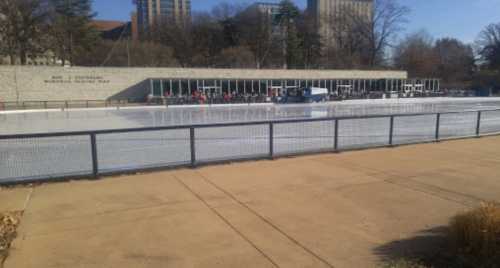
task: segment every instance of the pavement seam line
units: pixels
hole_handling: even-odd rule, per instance
[[[326,260],[291,236],[284,231],[276,225],[243,202],[238,199],[233,195],[216,184],[204,175],[197,171],[196,171],[202,178],[214,187],[245,208],[250,212],[266,223],[270,226],[288,239],[293,243],[298,246],[311,255],[329,267],[334,268],[335,266],[331,264]]]
[[[191,193],[207,207],[234,231],[249,244],[263,256],[275,267],[280,268],[280,266],[269,256],[255,244],[247,237],[232,224],[231,225],[230,221],[223,216],[202,197],[193,190],[186,184],[181,180],[174,174],[172,174],[173,177]]]
[[[34,190],[33,186],[31,189],[30,187],[30,191],[27,196],[23,205],[23,211],[22,209],[23,213],[24,213],[24,212],[27,208],[31,200],[32,195],[34,191]]]
[[[417,186],[415,187],[421,186],[426,189],[424,190],[428,190],[430,191],[434,190],[436,191],[434,192],[454,195],[462,197],[466,199],[470,199],[471,201],[478,202],[485,202],[486,200],[477,197],[473,195],[468,194],[447,189],[443,188],[439,186],[415,180],[416,177],[410,177],[405,179],[408,181],[408,182],[412,182]],[[389,183],[399,184],[396,180],[398,179],[387,179],[386,181],[391,182]],[[405,178],[398,178],[400,179],[404,179]]]
[[[393,178],[388,179],[384,179],[380,181],[387,183],[403,188],[417,192],[423,193],[437,198],[455,203],[461,205],[468,207],[474,207],[469,204],[451,198],[427,191],[399,183],[395,182],[394,179],[410,180],[414,182],[418,182],[413,179],[415,177],[406,177],[396,174],[390,172],[380,171],[380,175],[385,175]],[[351,162],[352,161],[348,161],[338,160],[345,164],[354,166],[359,169],[367,171],[376,171],[376,169],[371,168],[359,165]],[[444,191],[439,191],[442,193],[449,193],[458,195],[463,197],[467,199],[473,199],[474,201],[481,200],[475,197],[472,198],[466,194],[462,193],[455,192],[448,190],[444,189]],[[422,185],[435,188],[439,188],[429,184],[419,182]]]

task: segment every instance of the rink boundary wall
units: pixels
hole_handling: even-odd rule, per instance
[[[89,136],[90,140],[91,156],[92,172],[87,174],[60,174],[52,176],[35,177],[27,178],[10,178],[0,180],[0,185],[5,185],[55,181],[77,179],[98,178],[103,175],[127,174],[132,173],[184,167],[196,167],[201,165],[226,163],[249,160],[269,159],[327,152],[336,152],[374,148],[434,142],[453,139],[498,135],[500,132],[496,132],[482,133],[481,128],[482,114],[489,112],[500,112],[500,108],[488,110],[459,112],[429,113],[395,114],[383,115],[361,116],[331,117],[308,119],[301,119],[243,122],[231,123],[203,124],[156,127],[135,128],[68,132],[42,133],[9,135],[0,135],[0,141],[61,137],[82,136]],[[191,160],[186,163],[170,163],[164,165],[141,168],[124,169],[115,171],[101,171],[99,168],[99,154],[97,150],[96,135],[108,134],[142,132],[168,130],[181,130],[189,130],[190,152]],[[248,126],[257,126],[259,125],[268,126],[269,130],[268,134],[269,150],[266,154],[258,155],[247,157],[238,157],[223,159],[217,159],[201,161],[197,160],[196,147],[196,130],[202,129],[213,128]],[[331,147],[317,150],[283,153],[277,154],[274,150],[274,141],[275,142],[274,131],[275,125],[284,124],[320,122],[328,121],[334,122],[334,134]],[[388,144],[374,146],[369,144],[365,146],[361,146],[354,148],[341,148],[339,145],[339,122],[346,120],[371,119],[377,119],[380,118],[386,118],[390,120],[390,124],[387,132]],[[411,141],[398,144],[394,142],[394,123],[396,118],[405,117],[432,116],[436,116],[435,134],[434,139],[422,141]],[[449,114],[470,114],[472,113],[477,114],[476,128],[475,135],[469,135],[446,138],[442,138],[440,134],[440,125],[442,116]]]

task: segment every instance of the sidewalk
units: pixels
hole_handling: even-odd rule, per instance
[[[374,267],[383,259],[411,253],[428,247],[417,238],[428,236],[448,223],[450,217],[463,210],[477,205],[483,200],[500,200],[500,137],[484,138],[391,148],[301,157],[271,161],[260,161],[110,178],[94,181],[84,181],[50,184],[29,188],[0,189],[0,210],[25,210],[17,238],[5,263],[5,268],[28,267]]]

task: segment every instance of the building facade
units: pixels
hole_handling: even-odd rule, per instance
[[[0,66],[0,95],[3,101],[57,101],[90,100],[129,99],[145,99],[150,92],[163,97],[167,91],[170,95],[191,95],[194,90],[210,90],[219,92],[236,92],[240,94],[258,93],[268,95],[268,90],[277,88],[317,86],[328,88],[331,92],[339,90],[379,90],[393,91],[397,81],[401,87],[402,83],[407,84],[408,75],[406,71],[327,70],[239,69],[181,68],[142,68],[76,67],[67,68],[57,67],[11,66]]]
[[[280,4],[276,3],[258,2],[249,7],[251,8],[255,8],[261,12],[261,13],[266,14],[272,17],[273,18],[273,22],[280,14]]]
[[[174,21],[180,24],[190,18],[191,10],[191,0],[134,0],[134,4],[136,4],[137,10],[137,24],[139,31],[143,32],[148,30],[152,25],[161,21],[169,20],[170,21]]]
[[[308,10],[315,18],[318,30],[326,44],[334,44],[333,38],[334,34],[337,29],[344,29],[348,28],[348,24],[353,22],[354,19],[366,21],[371,21],[373,18],[374,0],[308,0]]]

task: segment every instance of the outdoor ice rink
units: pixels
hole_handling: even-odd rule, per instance
[[[0,113],[0,135],[11,134],[78,131],[200,124],[317,118],[325,117],[428,113],[462,112],[455,114],[442,114],[440,121],[440,138],[462,137],[475,135],[477,124],[477,111],[500,109],[500,98],[440,98],[436,99],[363,100],[318,104],[282,105],[253,105],[182,107],[152,107],[112,109],[28,111]],[[92,174],[90,135],[80,136],[0,140],[0,182],[41,178]],[[141,132],[101,134],[96,136],[99,169],[101,173],[156,167],[189,164],[191,160],[189,129]],[[233,159],[264,157],[269,154],[269,124],[196,129],[196,159],[199,163]],[[319,121],[315,122],[275,124],[274,129],[274,155],[284,155],[333,149],[335,130],[334,121]],[[380,118],[340,120],[338,132],[338,149],[364,148],[389,144],[390,117]],[[394,145],[434,140],[436,130],[436,114],[409,117],[396,117],[394,121]],[[500,133],[500,110],[482,113],[481,122],[481,134]]]
[[[115,109],[75,109],[62,112],[58,110],[38,111],[0,112],[0,135],[7,134],[57,132],[122,128],[201,124],[207,124],[231,122],[240,122],[270,120],[284,120],[289,119],[382,114],[415,113],[429,113],[459,111],[471,111],[495,109],[500,109],[500,98],[432,98],[427,99],[357,100],[319,104],[301,104],[279,105],[267,104],[250,106],[246,105],[199,107],[139,107]]]

